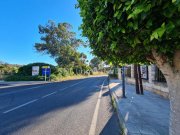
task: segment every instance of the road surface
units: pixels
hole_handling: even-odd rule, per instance
[[[0,135],[100,135],[119,135],[119,128],[116,114],[112,107],[108,89],[106,77],[93,77],[91,78],[82,79],[76,80],[66,81],[62,82],[38,85],[24,86],[8,88],[0,88]]]

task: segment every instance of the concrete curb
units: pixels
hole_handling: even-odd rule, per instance
[[[22,81],[21,83],[19,82],[8,82],[0,83],[2,85],[2,84],[6,85],[10,85],[9,86],[0,86],[0,89],[7,88],[15,87],[26,86],[36,85],[40,85],[43,84],[41,85],[45,84],[49,84],[54,82],[37,82],[33,83],[30,81],[28,82],[24,82],[24,85]],[[12,84],[11,85],[11,83],[12,83]],[[17,83],[17,84],[16,85],[16,83]]]
[[[109,81],[108,80],[108,85],[111,97],[113,104],[117,112],[119,122],[121,131],[121,133],[119,134],[123,135],[127,135],[127,127],[126,127],[124,119],[122,115],[118,106],[118,98],[114,92],[110,89],[109,85]]]

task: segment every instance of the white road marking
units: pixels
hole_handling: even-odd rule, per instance
[[[58,92],[54,92],[49,94],[48,94],[42,97],[43,98],[45,98],[54,94]]]
[[[26,103],[13,108],[2,113],[4,113],[5,114],[13,111],[25,106],[30,104],[40,99],[36,99],[31,101],[30,101]],[[79,84],[85,81],[87,80],[85,80],[80,82],[79,82],[72,85],[63,89],[60,89],[61,91],[71,87]],[[44,96],[40,97],[42,98],[45,98],[50,96],[58,92],[56,91],[54,92],[53,92]],[[8,92],[10,93],[1,94],[0,96],[5,95],[16,93],[19,93],[17,92]],[[41,87],[43,86],[39,86],[35,87],[28,88],[25,90],[32,89]],[[21,92],[23,91],[18,91]]]
[[[27,88],[22,90],[10,92],[6,93],[0,94],[0,96],[3,96],[17,93],[24,92],[25,90],[29,90],[39,88],[44,86],[37,86],[35,87]]]
[[[76,83],[72,85],[59,90],[60,91],[67,89],[71,87],[79,84],[87,80],[83,80],[83,81]]]
[[[44,85],[40,86],[39,86],[28,88],[26,88],[22,90],[18,91],[16,91],[5,93],[0,94],[0,96],[4,96],[17,93],[24,92],[26,90],[36,89],[37,88],[44,87]],[[68,87],[67,87],[59,90],[63,90],[76,85],[85,81],[86,80],[79,82]]]
[[[5,114],[20,108],[32,103],[38,100],[39,99],[35,99],[35,100],[30,101],[26,103],[13,108],[2,113],[4,113]],[[68,87],[61,89],[60,88],[61,91],[71,87],[79,84],[85,81],[87,80],[85,80],[80,82],[79,82],[72,85]],[[49,94],[42,96],[41,99],[45,98],[54,94],[58,92],[56,91],[54,92],[53,92]],[[38,86],[36,87],[28,88],[26,89],[31,89],[41,87],[43,86]],[[14,93],[19,93],[17,92],[13,92],[9,93],[6,93],[3,95],[7,94],[6,95]],[[1,93],[0,97],[2,95]],[[20,91],[19,90],[19,92],[20,92]]]
[[[84,79],[83,81],[81,81],[70,86],[71,87],[81,83],[85,81]]]
[[[39,99],[34,99],[36,100],[33,100],[18,106],[4,112],[3,113],[5,114],[20,108],[30,104],[38,100]]]
[[[100,90],[97,103],[95,109],[93,116],[93,117],[90,128],[89,133],[89,135],[95,135],[96,127],[98,116],[98,115],[100,104],[101,99],[102,95],[102,91],[104,84],[104,83],[106,79],[105,79],[102,84],[101,86],[101,90]]]

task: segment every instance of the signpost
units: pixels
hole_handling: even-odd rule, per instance
[[[47,79],[47,77],[50,77],[51,71],[50,66],[42,66],[42,75],[45,76],[45,82]]]
[[[39,74],[39,66],[32,66],[32,76],[38,76]]]

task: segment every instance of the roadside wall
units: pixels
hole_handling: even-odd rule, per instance
[[[169,98],[169,92],[166,82],[162,81],[158,81],[160,80],[158,79],[157,78],[159,74],[157,71],[157,69],[156,65],[149,65],[151,66],[147,66],[147,71],[145,72],[147,72],[145,76],[147,76],[147,78],[146,79],[142,79],[143,81],[143,85],[144,89],[152,91],[155,93],[160,95],[166,98]],[[126,75],[126,82],[130,83],[131,84],[135,84],[134,71],[134,65],[128,65],[129,70],[131,70],[130,73],[130,75]],[[118,72],[119,76],[118,74],[119,79],[121,79],[121,72]]]

